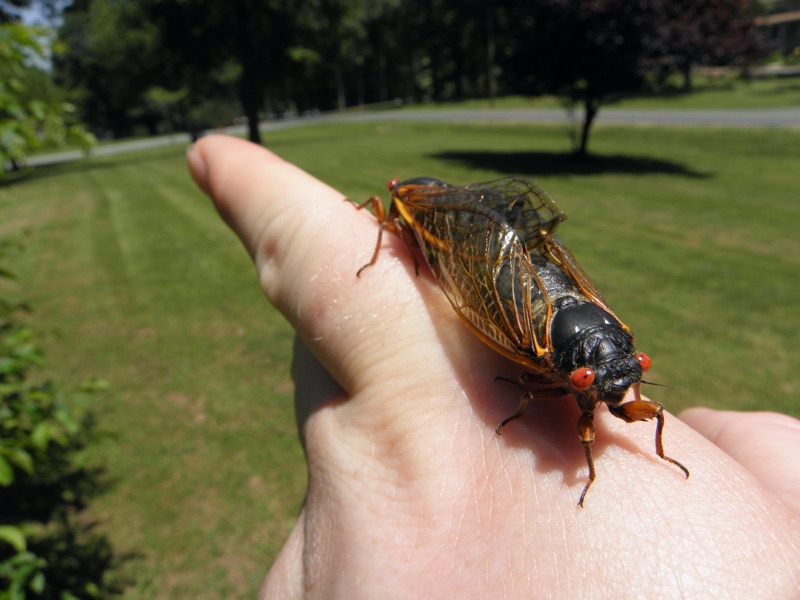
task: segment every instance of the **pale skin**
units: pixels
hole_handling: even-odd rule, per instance
[[[200,140],[188,153],[189,171],[252,256],[265,294],[298,331],[293,366],[298,424],[308,463],[308,492],[295,528],[265,579],[260,598],[630,598],[635,597],[792,598],[800,589],[800,421],[781,414],[722,412],[697,407],[665,418],[664,449],[691,470],[690,479],[654,454],[654,422],[627,424],[600,408],[595,417],[597,440],[593,449],[598,476],[581,509],[576,504],[588,473],[575,428],[579,409],[569,398],[529,403],[524,415],[495,435],[494,426],[516,409],[520,390],[493,381],[499,375],[515,379],[523,369],[481,343],[460,322],[425,267],[416,278],[410,253],[395,236],[385,235],[379,260],[356,279],[355,272],[370,258],[378,231],[374,217],[343,200],[343,195],[267,150],[235,138],[212,136]]]

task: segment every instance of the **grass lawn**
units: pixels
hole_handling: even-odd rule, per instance
[[[796,107],[800,105],[800,77],[745,80],[733,74],[720,79],[712,80],[699,76],[693,77],[694,87],[692,92],[686,93],[675,87],[660,94],[654,93],[644,93],[622,98],[604,105],[604,109],[624,108],[633,109],[736,109]],[[496,99],[496,108],[514,109],[536,108],[540,109],[555,108],[562,108],[563,104],[558,98],[551,96],[532,97],[508,96]],[[420,108],[488,108],[488,99],[474,99],[460,102],[426,103],[410,106],[409,109]]]
[[[91,453],[106,466],[113,486],[91,508],[119,552],[136,553],[123,570],[132,581],[127,598],[252,598],[291,527],[301,504],[305,481],[304,463],[296,437],[289,372],[292,331],[263,298],[246,254],[190,181],[177,148],[35,170],[28,178],[0,185],[0,232],[29,231],[25,251],[14,264],[20,283],[5,293],[25,296],[35,308],[32,318],[50,360],[45,375],[67,387],[91,376],[110,380],[111,392],[93,398],[93,408],[107,437]],[[559,232],[622,319],[637,333],[638,347],[650,354],[655,365],[649,379],[672,386],[646,390],[673,412],[695,404],[743,410],[779,410],[800,416],[798,352],[800,313],[800,176],[800,130],[598,126],[591,141],[592,161],[578,164],[565,154],[570,143],[560,125],[370,123],[318,125],[269,133],[267,146],[356,199],[383,192],[389,178],[431,175],[458,184],[513,174],[533,176],[570,216]]]

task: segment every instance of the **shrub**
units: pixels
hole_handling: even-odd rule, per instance
[[[63,600],[107,597],[118,591],[110,580],[110,574],[117,561],[106,538],[94,532],[93,523],[87,523],[82,512],[89,500],[100,489],[101,471],[84,463],[83,451],[96,437],[96,430],[87,412],[79,417],[75,409],[88,392],[104,387],[103,382],[87,382],[80,391],[67,394],[62,392],[51,382],[32,382],[32,371],[43,363],[42,353],[35,344],[32,329],[20,322],[19,313],[23,306],[0,299],[0,599],[47,598]],[[0,241],[0,263],[4,262],[13,244]],[[0,267],[0,277],[7,279],[11,274]]]

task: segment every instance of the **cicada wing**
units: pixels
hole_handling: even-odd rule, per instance
[[[461,318],[491,346],[508,357],[537,370],[537,360],[547,351],[546,334],[550,304],[543,285],[531,263],[529,254],[522,240],[513,227],[504,221],[492,207],[473,202],[462,204],[458,210],[425,212],[416,215],[418,237],[423,236],[426,258],[447,297]],[[432,234],[436,235],[435,240],[430,239]]]
[[[560,222],[566,220],[566,215],[546,192],[530,180],[510,177],[484,183],[470,184],[463,188],[480,195],[479,202],[489,206],[500,214],[503,220],[515,230],[529,252],[540,252],[544,243],[554,235]]]
[[[558,225],[566,216],[549,196],[534,183],[521,178],[510,178],[458,187],[428,178],[417,178],[399,183],[393,190],[393,200],[400,214],[414,232],[429,264],[445,293],[459,315],[477,334],[498,351],[536,371],[538,362],[549,350],[548,330],[553,308],[545,286],[536,268],[552,259],[548,249]],[[574,262],[568,256],[561,263]]]
[[[566,215],[546,192],[533,182],[522,178],[509,177],[488,182],[471,184],[459,187],[428,178],[417,178],[399,183],[395,191],[401,214],[406,218],[411,217],[403,208],[414,207],[422,212],[462,210],[465,206],[480,204],[494,212],[493,220],[505,223],[515,230],[529,252],[540,252],[544,243],[553,236],[560,222],[566,219]]]

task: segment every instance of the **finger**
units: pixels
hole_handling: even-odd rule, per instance
[[[800,513],[800,496],[796,493],[800,486],[800,461],[796,460],[800,452],[800,421],[786,415],[770,412],[752,412],[718,411],[705,408],[691,408],[681,413],[680,419],[699,432],[731,456],[758,478],[761,483]]]
[[[408,267],[384,252],[367,277],[355,278],[356,270],[367,261],[377,239],[376,219],[363,211],[357,211],[341,194],[263,148],[238,139],[222,136],[210,136],[197,142],[187,154],[190,171],[200,187],[212,197],[218,210],[253,257],[267,298],[285,315],[314,354],[342,387],[352,393],[363,381],[378,381],[380,364],[402,363],[406,369],[422,371],[440,344],[426,314],[426,304]],[[385,236],[384,246],[392,246],[404,262],[409,260],[408,251],[392,236]],[[413,348],[419,342],[433,349],[426,355],[403,350]]]
[[[345,400],[346,394],[306,346],[301,339],[295,337],[291,369],[295,387],[295,411],[299,433],[304,447],[306,446],[305,433],[305,424],[309,416],[318,408],[326,404],[339,402]]]
[[[294,528],[268,573],[259,591],[258,600],[267,600],[279,598],[294,598],[301,597],[304,585],[303,560],[305,525],[305,510],[302,511]]]
[[[264,148],[235,138],[224,136],[210,136],[202,139],[192,146],[187,154],[187,161],[192,175],[199,187],[211,197],[221,215],[238,236],[252,256],[257,259],[269,258],[258,254],[259,242],[270,233],[275,220],[295,202],[301,202],[301,206],[309,207],[325,199],[341,200],[343,196]],[[313,219],[315,212],[310,210],[308,216]],[[293,234],[292,230],[285,233],[289,236]]]

